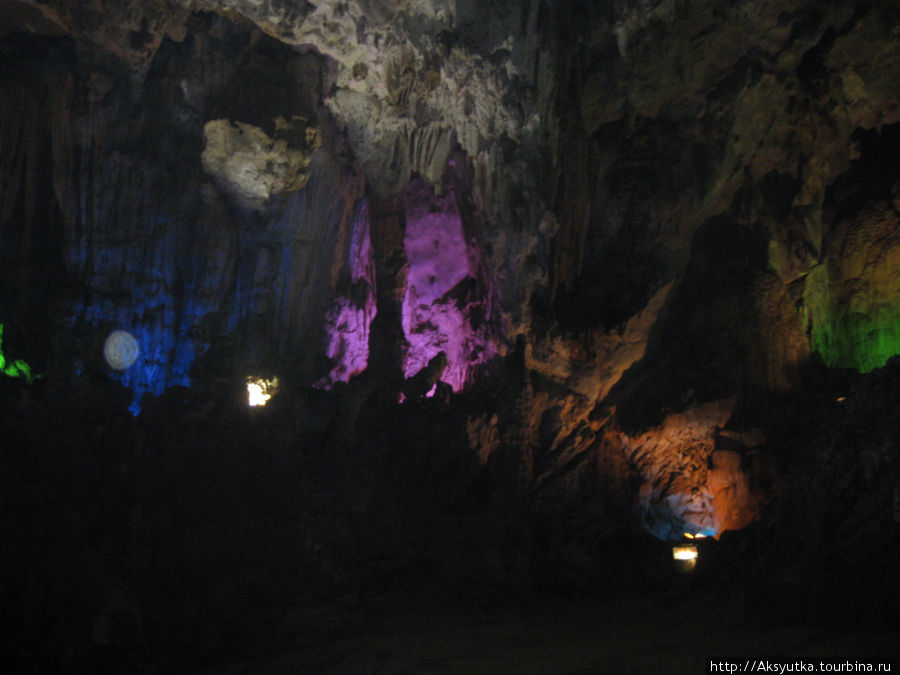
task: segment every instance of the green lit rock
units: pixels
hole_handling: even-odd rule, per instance
[[[0,324],[0,372],[10,377],[19,377],[24,378],[30,385],[38,376],[34,375],[32,369],[27,363],[20,359],[9,361],[2,352],[2,346],[4,325]]]
[[[814,350],[819,353],[826,365],[831,366],[852,368],[864,373],[884,365],[889,358],[900,353],[900,304],[892,307],[884,307],[870,314],[849,313],[841,311],[833,312],[826,321],[817,324],[812,336],[812,345]]]
[[[864,373],[884,365],[889,358],[900,353],[900,224],[897,216],[886,202],[865,209],[853,217],[837,224],[832,233],[834,244],[825,262],[811,271],[806,280],[804,300],[812,350],[818,353],[826,366],[851,368]]]

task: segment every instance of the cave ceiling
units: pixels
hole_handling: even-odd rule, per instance
[[[96,357],[107,333],[120,328],[136,334],[142,350],[136,366],[112,374],[141,398],[178,386],[212,387],[217,378],[275,374],[299,387],[343,387],[360,378],[387,400],[461,396],[517,364],[519,376],[497,394],[513,401],[505,413],[491,406],[468,417],[468,443],[485,462],[503,444],[532,448],[520,467],[524,480],[552,492],[562,476],[604,470],[612,483],[636,476],[646,527],[664,537],[680,529],[713,532],[751,522],[765,497],[747,487],[765,468],[758,458],[759,430],[734,416],[745,402],[796,391],[809,365],[869,373],[900,351],[900,11],[894,2],[614,0],[599,2],[400,0],[295,1],[273,0],[0,0],[0,198],[2,310],[8,345],[65,382],[105,368]]]

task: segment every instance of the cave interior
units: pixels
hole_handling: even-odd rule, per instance
[[[5,672],[161,673],[338,672],[698,672],[712,658],[895,659],[900,633],[900,9],[892,0],[566,0],[0,0],[0,459]],[[697,558],[672,560],[686,546]]]

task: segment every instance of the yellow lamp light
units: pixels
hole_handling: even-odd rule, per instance
[[[255,407],[265,406],[266,404],[277,391],[278,387],[278,379],[274,378],[270,380],[259,377],[251,377],[247,379],[246,386],[248,397],[248,406]]]
[[[698,556],[698,549],[695,543],[682,543],[673,546],[672,551],[673,559],[675,563],[676,570],[680,573],[689,573],[695,570]]]

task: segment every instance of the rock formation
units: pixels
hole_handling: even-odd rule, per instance
[[[133,514],[109,536],[142,551],[160,537],[194,570],[228,543],[202,531],[200,513],[221,524],[257,511],[239,481],[274,495],[278,535],[308,573],[327,583],[428,560],[442,574],[525,582],[552,567],[577,586],[598,575],[603,539],[638,530],[665,540],[745,529],[784,536],[780,523],[816,521],[796,565],[832,545],[823,518],[836,535],[869,513],[888,535],[888,512],[875,504],[900,484],[891,416],[900,334],[900,15],[893,2],[615,0],[553,3],[542,0],[347,0],[336,2],[257,0],[0,0],[0,314],[6,349],[45,375],[33,387],[4,394],[24,411],[17,433],[54,421],[33,443],[101,453],[67,519],[91,519],[108,507]],[[134,366],[111,370],[102,358],[104,340],[116,329],[134,336],[140,349]],[[239,393],[249,376],[278,377],[282,387],[264,410],[244,411]],[[40,459],[52,485],[77,461]],[[25,440],[7,458],[14,475],[27,476]],[[182,520],[184,547],[168,537],[164,519]],[[218,486],[219,502],[190,484],[205,479]],[[119,494],[101,476],[131,476]],[[849,511],[822,496],[833,489]],[[165,505],[168,480],[179,500]]]

